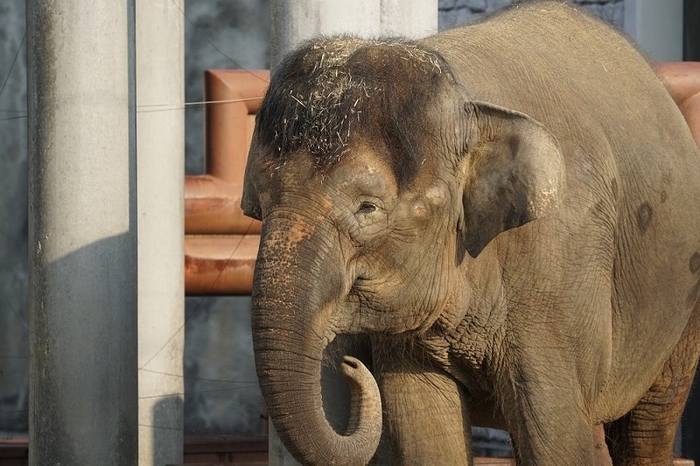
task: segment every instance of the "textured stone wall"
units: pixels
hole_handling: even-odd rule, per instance
[[[0,297],[0,431],[26,431],[27,409],[28,340],[27,335],[27,214],[26,78],[25,49],[23,44],[25,8],[25,0],[1,0],[0,5],[0,150]],[[261,432],[261,400],[253,370],[247,298],[187,298],[186,351],[185,357],[186,385],[185,420],[189,432]],[[236,68],[259,69],[268,67],[269,0],[186,0],[186,99],[189,103],[202,101],[202,71],[211,68]],[[439,28],[443,29],[474,20],[484,14],[511,3],[507,0],[439,0]],[[186,109],[187,153],[186,171],[189,175],[203,172],[202,106],[192,105]],[[607,1],[578,1],[588,9],[618,26],[622,26],[623,0]]]

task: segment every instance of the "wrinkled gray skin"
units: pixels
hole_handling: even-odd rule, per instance
[[[580,465],[609,462],[602,431],[615,464],[671,464],[673,438],[698,359],[698,297],[700,285],[700,154],[678,109],[643,58],[616,32],[571,7],[549,2],[515,8],[480,24],[448,31],[416,43],[330,39],[307,45],[295,53],[277,70],[258,117],[246,175],[243,204],[247,214],[264,220],[253,295],[253,334],[257,370],[269,413],[284,443],[300,461],[311,464],[363,464],[370,460],[383,433],[396,464],[464,464],[470,461],[470,424],[505,428],[511,433],[520,465]],[[371,335],[373,377],[361,362],[349,358],[341,365],[352,387],[353,403],[349,431],[337,435],[324,419],[319,382],[323,349],[338,333]]]

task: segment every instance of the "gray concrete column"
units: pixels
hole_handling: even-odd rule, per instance
[[[27,16],[29,200],[29,284],[30,344],[29,465],[134,465],[137,461],[137,338],[136,183],[133,1],[91,0],[27,0]]]
[[[437,0],[373,0],[369,1],[327,0],[271,0],[271,38],[270,59],[272,71],[281,62],[284,56],[303,42],[320,35],[330,35],[348,33],[363,37],[398,36],[417,38],[437,33],[438,8]],[[339,375],[325,369],[322,378],[322,385],[324,408],[332,426],[346,425],[349,408],[349,393]],[[298,464],[286,450],[270,422],[270,466],[285,466]],[[329,352],[333,354],[362,354],[367,352],[367,348],[356,345],[347,347],[347,352],[336,350]],[[348,344],[342,338],[338,338],[333,344]]]
[[[184,43],[183,0],[136,0],[138,175],[138,352],[139,382],[139,466],[145,466],[183,463],[183,423],[184,285]]]
[[[284,56],[303,42],[319,35],[331,35],[345,33],[350,33],[366,37],[375,37],[380,35],[381,13],[379,0],[364,1],[332,0],[271,0],[270,8],[271,14],[271,43],[270,54],[271,70],[275,68]]]
[[[385,36],[398,36],[416,39],[437,33],[438,28],[438,0],[381,0],[381,34]]]
[[[662,2],[655,0],[624,0],[624,31],[633,38],[637,44],[655,60],[660,61],[681,61],[683,57],[683,16],[684,0],[666,0]]]

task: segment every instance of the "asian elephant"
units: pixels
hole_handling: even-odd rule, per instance
[[[517,5],[477,24],[447,31],[422,40],[366,40],[350,37],[325,38],[305,44],[277,67],[258,114],[246,172],[242,205],[246,214],[263,222],[254,282],[252,313],[255,358],[259,380],[271,419],[284,443],[299,461],[310,464],[366,464],[384,434],[394,464],[470,464],[470,425],[499,427],[510,431],[518,464],[543,465],[632,464],[671,464],[673,440],[700,353],[700,153],[679,110],[643,56],[618,32],[566,3],[550,1]],[[346,357],[341,369],[350,384],[353,400],[348,432],[336,433],[324,418],[319,382],[324,348],[339,334],[368,334],[372,347],[371,373],[359,360]]]

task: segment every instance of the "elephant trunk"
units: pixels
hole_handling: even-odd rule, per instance
[[[324,350],[327,342],[324,336],[328,326],[333,302],[337,303],[340,286],[338,277],[329,279],[330,262],[323,259],[317,230],[304,227],[305,223],[298,218],[266,218],[256,267],[252,309],[252,330],[257,374],[270,417],[282,441],[296,459],[305,464],[366,464],[372,457],[379,443],[382,428],[380,395],[376,382],[369,371],[359,360],[346,356],[340,368],[351,386],[351,411],[348,431],[343,435],[336,433],[326,419],[322,404],[321,385],[321,368]]]

